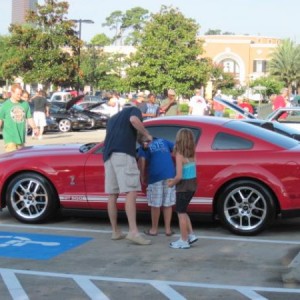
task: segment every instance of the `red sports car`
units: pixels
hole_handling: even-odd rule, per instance
[[[223,118],[207,117],[176,116],[158,118],[146,121],[145,125],[153,136],[160,137],[174,141],[177,131],[184,126],[193,130],[197,145],[196,153],[197,167],[198,189],[189,207],[190,212],[201,214],[208,214],[215,218],[219,218],[233,233],[245,235],[256,234],[266,228],[278,215],[291,217],[300,215],[300,145],[298,141],[262,128],[237,120],[231,120]],[[40,222],[52,217],[59,208],[69,209],[98,210],[106,210],[107,196],[104,192],[103,143],[90,143],[83,145],[74,144],[57,146],[50,145],[30,147],[0,155],[0,165],[1,169],[0,184],[1,208],[7,206],[11,214],[18,220],[28,223]],[[137,201],[137,211],[149,210],[144,192],[140,192]],[[124,209],[124,195],[119,201],[120,208]]]

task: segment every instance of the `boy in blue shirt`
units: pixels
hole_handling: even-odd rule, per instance
[[[170,188],[168,185],[167,180],[176,175],[174,163],[172,157],[172,153],[174,146],[173,142],[160,138],[154,138],[152,142],[148,143],[143,141],[142,137],[138,136],[138,141],[141,145],[138,150],[139,166],[141,174],[141,178],[142,184],[147,184],[147,193],[148,205],[151,206],[151,215],[152,225],[150,229],[145,231],[145,234],[155,236],[158,234],[158,226],[161,207],[163,207],[163,211],[165,230],[165,234],[170,237],[173,233],[171,229],[172,207],[175,203],[176,197],[175,187]]]

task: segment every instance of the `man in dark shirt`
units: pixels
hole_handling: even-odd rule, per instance
[[[33,106],[33,115],[34,121],[36,125],[39,129],[39,134],[38,139],[42,139],[43,131],[44,133],[44,128],[47,124],[46,119],[47,116],[49,116],[49,108],[48,103],[46,97],[46,93],[42,90],[40,90],[35,97],[32,98]]]
[[[139,233],[136,222],[136,203],[137,191],[141,190],[140,177],[140,173],[137,165],[136,156],[136,146],[137,132],[139,131],[147,140],[151,141],[152,137],[144,127],[142,121],[142,112],[136,107],[126,107],[110,119],[107,125],[106,138],[105,138],[103,155],[105,170],[105,192],[109,194],[108,205],[108,212],[112,229],[112,239],[115,240],[123,239],[125,236],[118,227],[117,220],[117,200],[120,193],[126,193],[126,201],[125,208],[129,226],[129,232],[125,238],[140,245],[147,245],[151,244],[151,240],[147,240]]]

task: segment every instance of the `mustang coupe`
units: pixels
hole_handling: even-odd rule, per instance
[[[242,121],[211,117],[176,116],[158,118],[145,121],[145,125],[152,135],[174,141],[177,131],[184,126],[193,130],[196,142],[196,154],[198,189],[189,207],[189,211],[199,216],[205,214],[220,220],[233,233],[243,235],[251,235],[259,233],[275,221],[276,217],[294,217],[300,215],[300,144],[296,140]],[[29,147],[13,152],[0,155],[0,192],[1,208],[7,207],[11,215],[23,223],[38,223],[53,217],[57,209],[106,210],[107,196],[104,192],[104,168],[102,155],[104,143],[94,143],[85,144],[49,145]],[[138,193],[137,211],[149,211],[144,191]],[[118,204],[120,209],[124,209],[125,198],[122,194]]]

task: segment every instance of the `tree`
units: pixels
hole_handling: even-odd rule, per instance
[[[3,72],[8,78],[21,77],[25,83],[42,83],[47,87],[52,83],[56,85],[72,85],[75,81],[78,71],[77,59],[76,55],[80,45],[80,42],[74,29],[74,22],[66,19],[65,16],[68,11],[68,3],[64,1],[52,0],[45,0],[45,5],[37,5],[37,12],[30,12],[26,19],[29,24],[23,25],[13,24],[9,29],[11,34],[9,43],[15,54],[4,62]]]
[[[122,27],[124,30],[128,29],[132,31],[128,34],[128,35],[125,41],[125,44],[133,45],[135,46],[139,44],[141,35],[143,28],[144,25],[146,21],[149,17],[149,11],[140,7],[136,7],[126,11],[124,16],[123,19]]]
[[[115,32],[114,36],[112,40],[114,42],[118,42],[116,41],[121,40],[122,42],[122,37],[123,33],[122,26],[123,16],[124,18],[122,11],[118,10],[113,12],[112,11],[111,15],[106,18],[106,22],[102,24],[102,26],[106,26],[115,31]]]
[[[101,47],[89,45],[84,48],[82,52],[81,60],[82,78],[82,83],[87,85],[91,85],[92,89],[111,90],[124,91],[128,90],[128,86],[127,81],[123,79],[123,71],[125,68],[125,59],[124,54],[112,53],[105,53]]]
[[[141,43],[137,48],[137,53],[130,59],[131,67],[127,70],[128,78],[128,82],[130,82],[132,88],[139,89],[146,89],[158,93],[165,91],[169,88],[174,88],[180,94],[189,95],[193,92],[194,88],[199,87],[207,82],[211,66],[206,61],[202,61],[198,58],[202,53],[202,45],[196,36],[199,28],[194,20],[185,18],[178,9],[162,6],[159,13],[152,15],[152,19],[146,23],[142,36]]]
[[[100,46],[106,46],[111,44],[111,39],[108,37],[103,33],[99,34],[98,34],[93,37],[90,42],[91,45]]]
[[[210,29],[204,34],[207,35],[221,35],[222,34],[220,29]]]
[[[264,86],[266,89],[263,93],[267,96],[269,96],[273,94],[279,94],[283,87],[284,87],[284,83],[279,81],[275,78],[273,76],[269,76],[267,77],[263,77],[256,79],[252,82],[251,81],[250,87],[260,86]]]
[[[145,22],[149,16],[149,11],[140,7],[135,7],[129,10],[124,13],[119,10],[112,12],[110,16],[106,18],[106,22],[101,25],[110,27],[110,29],[115,31],[114,36],[112,40],[116,43],[118,42],[122,45],[124,39],[126,45],[137,45],[140,40],[140,35],[142,31]],[[125,34],[126,30],[128,33],[125,40]]]
[[[291,92],[292,83],[294,82],[299,85],[300,73],[300,46],[295,44],[294,42],[289,39],[286,40],[285,39],[271,55],[271,60],[269,64],[269,70],[270,74],[276,76],[280,80],[284,82]]]
[[[9,36],[0,36],[0,78],[1,84],[0,85],[4,85],[2,83],[4,83],[8,78],[4,72],[4,68],[3,67],[7,60],[14,56],[14,52],[10,46],[9,48]]]

